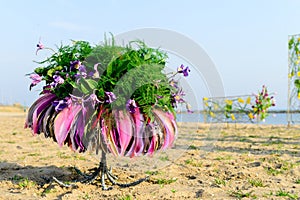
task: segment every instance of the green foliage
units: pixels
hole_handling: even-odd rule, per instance
[[[288,44],[289,52],[289,72],[288,77],[294,85],[296,89],[298,99],[300,99],[300,64],[300,38],[297,36],[292,36],[289,40]]]
[[[171,189],[172,194],[173,193],[176,193],[176,189]]]
[[[75,80],[74,76],[77,72],[74,70],[70,71],[70,63],[74,61],[82,61],[92,52],[92,48],[88,42],[84,41],[72,41],[72,45],[62,45],[58,48],[56,52],[52,50],[54,53],[50,57],[43,61],[37,63],[41,65],[47,65],[44,67],[39,67],[34,70],[35,73],[43,77],[47,84],[53,83],[53,76],[58,75],[62,77],[66,80],[63,84],[59,85],[54,89],[54,93],[60,98],[64,98],[70,94],[73,90],[72,84]]]
[[[265,187],[265,185],[264,185],[262,180],[260,179],[249,179],[248,182],[252,185],[250,186],[261,187]]]
[[[253,106],[254,115],[259,117],[260,120],[264,120],[268,115],[268,113],[267,112],[270,107],[275,106],[275,102],[273,98],[274,98],[273,96],[269,96],[267,88],[264,85],[262,89],[256,96],[255,104]]]
[[[222,179],[217,178],[214,180],[215,184],[220,185],[226,186],[224,185],[226,185],[226,181]]]
[[[17,182],[18,186],[22,189],[27,188],[27,189],[32,187],[36,185],[36,183],[35,182],[30,180],[26,177],[22,177],[22,176],[15,175],[12,179],[12,180]]]
[[[198,147],[194,145],[190,145],[188,149],[193,150],[198,150]]]
[[[236,190],[238,191],[230,191],[229,194],[231,196],[239,199],[246,198],[244,197],[249,198],[256,199],[257,197],[257,196],[253,194],[252,195],[253,191],[248,192],[244,192],[240,190]]]
[[[120,197],[119,200],[132,200],[132,196],[130,195],[125,195],[127,196]]]
[[[146,171],[145,174],[150,175],[157,175],[161,173],[158,171]]]
[[[287,197],[289,197],[291,199],[298,199],[298,195],[296,194],[292,194],[288,192],[281,189],[278,191],[277,190],[276,196],[279,196],[284,197],[282,196]]]
[[[133,99],[142,112],[148,118],[153,119],[152,109],[158,107],[166,111],[169,111],[175,114],[174,107],[177,105],[173,95],[179,91],[178,87],[170,86],[170,78],[174,77],[176,73],[169,78],[164,72],[167,56],[167,54],[161,50],[148,47],[141,41],[132,41],[126,47],[116,46],[113,38],[110,42],[105,37],[105,41],[101,44],[93,46],[85,41],[72,41],[72,45],[62,45],[57,47],[57,51],[52,50],[53,54],[42,62],[36,62],[42,66],[35,69],[34,72],[46,82],[43,93],[47,91],[55,94],[60,99],[66,100],[74,95],[83,99],[87,99],[93,94],[95,94],[99,103],[109,111],[113,108],[120,109],[124,109],[128,100]],[[111,92],[116,96],[116,100],[107,103],[107,92]]]
[[[257,95],[248,96],[224,97],[209,98],[205,97],[203,99],[204,109],[207,114],[208,119],[213,121],[217,120],[217,122],[243,122],[248,121],[252,122],[264,120],[268,115],[268,111],[270,107],[275,106],[275,101],[274,96],[271,96],[268,92],[266,86],[263,86],[261,91],[258,92]],[[252,101],[253,97],[255,97],[254,101]]]
[[[173,183],[177,181],[177,178],[174,178],[170,179],[157,179],[155,182],[155,183],[160,185],[163,186],[164,185]]]
[[[169,158],[166,154],[165,156],[161,156],[158,158],[162,161],[169,161]]]
[[[270,164],[275,163],[276,163],[276,165],[275,167],[269,166],[270,167],[265,167],[265,169],[267,172],[267,173],[276,176],[274,175],[282,174],[288,171],[289,170],[293,169],[296,165],[294,163],[286,161],[284,161],[278,158],[273,158],[275,159],[270,159],[266,160],[262,159],[262,161],[268,161]]]
[[[199,161],[197,162],[196,160],[192,159],[187,159],[186,161],[185,159],[185,164],[190,165],[194,167],[201,167],[203,164],[203,162]]]

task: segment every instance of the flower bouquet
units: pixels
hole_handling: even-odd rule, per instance
[[[44,133],[45,137],[50,137],[61,146],[65,144],[75,151],[84,152],[88,149],[110,153],[116,156],[126,156],[131,157],[145,155],[152,155],[155,151],[164,150],[172,146],[177,135],[176,116],[175,109],[179,103],[186,103],[183,98],[184,93],[178,85],[178,79],[174,79],[178,73],[188,77],[189,68],[182,65],[173,73],[165,73],[167,54],[159,49],[150,48],[140,41],[133,41],[124,47],[116,45],[113,40],[109,43],[106,39],[102,44],[93,46],[87,41],[72,41],[72,44],[59,46],[56,51],[46,47],[41,42],[37,46],[37,53],[44,48],[53,52],[47,59],[37,62],[40,66],[29,75],[32,80],[30,90],[40,82],[44,83],[40,96],[29,109],[25,126],[31,128],[34,134]]]
[[[274,96],[270,96],[270,94],[269,94],[266,86],[264,84],[260,93],[259,91],[257,95],[255,95],[255,103],[256,104],[252,105],[253,113],[254,113],[252,118],[255,119],[256,117],[258,121],[259,120],[264,121],[265,119],[268,115],[268,111],[270,107],[275,106],[275,101]]]

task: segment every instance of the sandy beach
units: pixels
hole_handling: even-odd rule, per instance
[[[100,157],[92,152],[82,154],[73,152],[66,146],[60,148],[56,143],[42,135],[32,136],[31,131],[24,128],[25,113],[0,113],[0,156],[0,199],[119,199],[123,200],[138,199],[300,199],[300,126],[293,126],[289,128],[283,125],[230,124],[226,125],[191,123],[179,124],[179,132],[178,139],[174,147],[166,152],[159,153],[152,157],[135,158],[131,160],[109,157],[108,161],[113,167],[113,173],[118,177],[120,182],[129,182],[150,175],[150,180],[133,187],[123,188],[115,186],[110,191],[103,191],[99,185],[99,179],[89,185],[78,183],[76,187],[64,188],[51,181],[52,175],[63,181],[69,182],[82,177],[75,172],[74,167],[78,168],[87,173],[98,165]]]

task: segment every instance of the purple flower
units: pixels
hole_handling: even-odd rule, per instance
[[[185,96],[185,94],[182,90],[181,88],[180,90],[176,91],[178,92],[172,95],[175,101],[176,102],[181,103],[185,102],[183,98],[181,97]]]
[[[30,77],[31,80],[32,78],[32,83],[30,85],[30,91],[32,87],[36,85],[40,82],[41,82],[42,78],[40,75],[36,74],[31,74]]]
[[[185,77],[189,75],[190,70],[188,66],[182,71],[184,72],[182,72]]]
[[[76,78],[81,77],[86,78],[87,77],[87,73],[86,69],[84,65],[80,65],[78,69],[79,73],[75,75]]]
[[[57,100],[53,101],[52,105],[55,107],[55,111],[58,112],[69,106],[71,102],[70,99],[71,98],[66,98],[68,99]]]
[[[100,76],[98,70],[98,65],[101,65],[101,63],[96,63],[94,66],[94,72],[90,72],[89,75],[94,78],[99,78]]]
[[[54,87],[55,87],[59,84],[63,84],[64,83],[64,79],[59,75],[53,75],[54,82],[50,85]]]
[[[183,73],[184,76],[188,76],[190,71],[189,67],[188,66],[186,67],[182,64],[181,66],[177,68],[177,72],[179,73]]]
[[[133,114],[134,112],[135,114],[135,110],[137,107],[135,100],[131,99],[129,99],[126,104],[126,108],[129,112]]]
[[[80,71],[78,72],[85,73],[87,72],[85,66],[84,65],[80,65],[78,69]]]
[[[39,41],[38,45],[37,43],[37,46],[36,55],[40,49],[41,50],[45,48],[45,46]]]
[[[90,99],[92,100],[92,104],[94,107],[97,103],[101,103],[101,102],[98,98],[96,94],[95,95],[94,93],[90,95]]]
[[[183,89],[181,89],[176,92],[178,93],[175,93],[171,96],[173,97],[172,102],[173,107],[176,107],[177,103],[182,103],[186,101],[183,99],[183,96],[185,96],[185,93],[181,90]]]
[[[177,72],[179,73],[183,73],[182,72],[184,68],[184,65],[182,63],[181,66],[177,68]]]
[[[70,68],[71,70],[78,69],[79,69],[80,65],[81,67],[81,62],[78,60],[74,61],[73,60],[70,64]]]
[[[174,88],[178,88],[178,84],[177,86],[178,82],[173,79],[172,78],[169,82],[170,86]]]
[[[112,92],[105,92],[105,96],[106,94],[105,98],[105,102],[109,104],[115,101],[116,99],[116,97],[114,93]]]

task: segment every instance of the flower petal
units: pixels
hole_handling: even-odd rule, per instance
[[[72,122],[73,124],[74,117],[78,112],[80,110],[81,106],[77,105],[74,106],[70,105],[70,107],[67,107],[60,112],[56,117],[54,121],[54,131],[56,140],[59,146],[62,146],[64,143],[69,133],[71,126]]]
[[[164,133],[164,142],[162,148],[164,150],[167,148],[172,146],[175,139],[177,135],[177,128],[176,123],[172,114],[168,112],[164,112],[158,109],[154,109],[153,112],[155,116],[156,119],[161,123],[162,127],[161,127]]]
[[[133,131],[132,122],[129,115],[128,116],[127,112],[120,110],[115,110],[114,113],[116,124],[117,131],[119,135],[120,147],[121,148],[120,155],[123,156],[125,155],[127,148],[130,143],[132,139],[134,139],[133,135]],[[132,147],[127,151],[131,151],[134,145],[132,145]]]

